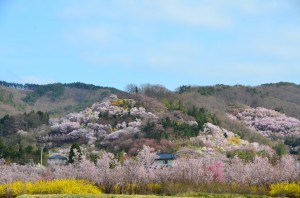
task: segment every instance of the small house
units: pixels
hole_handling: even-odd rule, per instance
[[[161,153],[156,155],[160,156],[155,160],[155,165],[158,167],[169,167],[173,166],[173,161],[175,160],[176,156],[175,154],[169,153]]]
[[[68,162],[68,158],[57,154],[58,155],[53,155],[48,158],[47,163],[49,165],[66,165]]]

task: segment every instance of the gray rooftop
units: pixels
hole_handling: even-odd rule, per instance
[[[176,158],[176,155],[171,153],[161,153],[156,155],[158,155],[159,156],[158,160],[172,160]]]
[[[69,159],[65,157],[60,155],[54,155],[52,156],[51,156],[47,159],[52,159],[52,160],[56,159],[61,160],[67,160]]]

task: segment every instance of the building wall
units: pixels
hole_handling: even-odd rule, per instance
[[[53,159],[48,159],[47,161],[47,165],[66,165],[68,161],[67,160]]]
[[[155,165],[160,167],[163,166],[173,166],[173,161],[175,160],[167,160],[167,163],[166,165],[165,162],[166,160],[155,160]]]

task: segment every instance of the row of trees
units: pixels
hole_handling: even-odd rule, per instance
[[[21,144],[11,145],[7,146],[3,141],[4,140],[0,139],[0,159],[3,158],[8,163],[16,163],[20,164],[33,163],[40,163],[41,149],[42,148],[35,148],[30,145],[29,145],[25,147]],[[46,157],[48,153],[48,149],[47,148],[43,148],[43,155],[44,159]]]
[[[35,90],[39,87],[55,85],[62,85],[62,86],[75,88],[84,89],[93,90],[106,88],[109,89],[109,87],[98,86],[91,84],[87,84],[79,82],[69,83],[61,84],[63,83],[57,83],[45,85],[32,84],[28,83],[24,84],[9,82],[4,81],[0,81],[0,86],[3,86],[11,88],[22,89],[31,90]]]
[[[50,99],[54,101],[56,99],[64,94],[64,85],[63,85],[59,83],[55,83],[55,84],[42,85],[36,86],[34,90],[30,93],[25,96],[22,100],[27,103],[32,104],[34,104],[35,103],[37,99],[41,97],[47,93],[48,97],[50,97]]]
[[[29,129],[38,127],[44,124],[48,124],[49,116],[49,114],[41,111],[34,112],[36,111],[30,111],[32,112],[21,114],[11,116],[7,115],[0,119],[0,136],[4,136],[12,134],[16,134],[19,130],[29,130]]]
[[[25,83],[27,84],[13,83],[4,81],[0,81],[0,86],[3,86],[11,88],[22,89],[34,90],[38,85],[34,84],[29,84]]]
[[[235,157],[228,164],[211,158],[179,158],[175,160],[173,167],[155,167],[154,162],[157,157],[156,152],[150,147],[144,146],[135,158],[126,158],[121,161],[116,158],[112,153],[103,152],[100,158],[95,163],[88,160],[83,156],[81,158],[75,158],[74,162],[64,166],[52,166],[45,168],[38,168],[34,166],[7,165],[0,165],[0,183],[8,183],[16,180],[27,181],[47,180],[69,178],[83,179],[91,181],[100,186],[107,193],[177,193],[178,191],[197,190],[201,187],[211,188],[212,191],[237,193],[248,189],[252,193],[259,193],[257,189],[277,182],[288,181],[299,181],[299,163],[293,158],[289,156],[284,156],[274,165],[269,162],[267,158],[257,157],[252,162],[247,162]]]

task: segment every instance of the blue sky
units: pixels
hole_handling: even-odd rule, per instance
[[[300,2],[296,0],[137,0],[66,0],[62,1],[58,0],[0,0],[0,80],[12,82],[41,84],[59,82],[65,83],[72,82],[81,82],[104,86],[110,86],[122,89],[129,83],[140,84],[146,83],[161,84],[172,90],[181,85],[196,85],[233,84],[256,85],[273,82],[286,81],[300,84]]]

